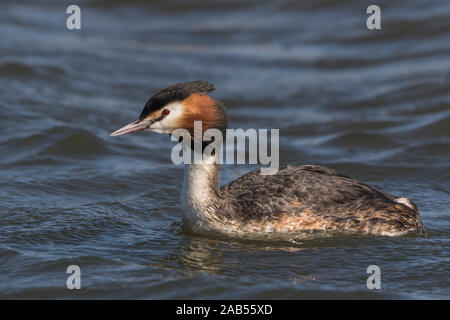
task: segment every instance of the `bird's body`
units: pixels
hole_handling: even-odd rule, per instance
[[[197,231],[205,230],[238,235],[277,233],[288,233],[307,230],[344,231],[371,234],[395,236],[413,232],[424,235],[424,228],[416,206],[406,198],[400,198],[384,193],[358,181],[342,175],[331,169],[321,166],[309,165],[281,167],[275,175],[261,175],[259,170],[252,171],[220,188],[220,164],[190,164],[186,169],[182,194],[182,211],[185,224]]]
[[[416,205],[407,198],[390,195],[323,166],[307,165],[282,167],[274,175],[261,175],[258,170],[249,173],[220,188],[220,164],[214,163],[212,156],[200,162],[186,165],[181,201],[182,218],[186,226],[195,231],[212,231],[240,236],[252,234],[287,233],[309,230],[325,230],[344,231],[368,234],[396,236],[414,232],[421,236],[425,235],[425,230]],[[139,130],[147,129],[168,134],[178,127],[192,130],[191,120],[205,120],[209,128],[217,128],[223,131],[226,127],[226,113],[222,105],[205,94],[214,88],[209,82],[198,81],[173,86],[160,92],[150,99],[138,121],[116,131],[113,135],[118,135]],[[176,114],[176,118],[165,117],[171,113]],[[176,98],[171,98],[167,92]]]

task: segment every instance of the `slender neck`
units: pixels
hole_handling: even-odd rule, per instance
[[[217,221],[219,218],[217,209],[222,200],[220,194],[220,164],[216,164],[211,161],[213,159],[207,159],[199,163],[186,165],[183,186],[181,201],[183,217],[186,220],[191,223],[207,223],[213,221]]]

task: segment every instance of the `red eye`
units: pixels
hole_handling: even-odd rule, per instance
[[[168,109],[164,109],[161,114],[163,115],[161,116],[167,116],[170,112]]]

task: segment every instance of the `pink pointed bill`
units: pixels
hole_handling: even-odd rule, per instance
[[[145,129],[150,125],[149,121],[144,120],[142,121],[136,120],[138,121],[136,121],[125,126],[111,133],[110,136],[118,136],[134,132],[141,131]]]

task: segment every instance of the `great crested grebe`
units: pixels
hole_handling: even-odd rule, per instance
[[[424,237],[426,233],[416,205],[409,198],[393,196],[323,166],[310,165],[288,166],[280,168],[275,175],[261,175],[259,170],[248,173],[220,188],[220,165],[204,158],[200,163],[186,164],[181,203],[183,223],[195,231],[215,231],[233,235],[280,233],[308,230],[326,230],[347,231],[367,234],[397,236],[412,232]],[[227,113],[222,103],[208,96],[209,92],[214,90],[214,85],[205,80],[176,84],[157,93],[148,100],[138,120],[121,128],[109,135],[116,136],[143,130],[169,134],[180,128],[187,129],[194,137],[194,121],[201,120],[203,125],[202,129],[215,128],[225,133],[227,126]]]

